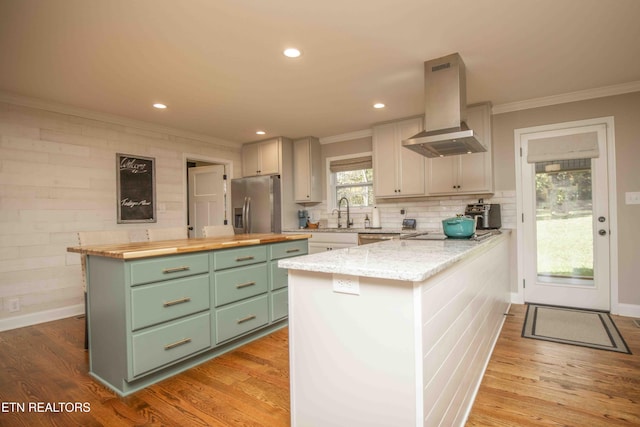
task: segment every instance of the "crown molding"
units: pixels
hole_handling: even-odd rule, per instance
[[[82,118],[100,121],[104,122],[143,130],[156,132],[189,139],[209,144],[238,149],[241,144],[211,136],[159,125],[147,122],[124,117],[66,105],[50,101],[13,94],[6,92],[0,91],[0,102],[58,113]]]
[[[566,103],[586,100],[630,93],[640,91],[640,81],[636,81],[627,83],[573,92],[557,95],[496,105],[492,107],[492,114],[499,114],[561,104]]]
[[[322,138],[319,138],[320,144],[329,144],[339,142],[352,140],[369,137],[373,135],[372,129],[364,129],[362,130],[356,131],[338,135],[330,136]]]

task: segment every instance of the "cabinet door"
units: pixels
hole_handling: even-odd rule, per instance
[[[397,163],[396,158],[396,127],[394,123],[375,126],[373,132],[373,154],[374,192],[376,197],[392,197],[398,195]]]
[[[326,243],[309,243],[308,246],[308,253],[311,254],[320,253],[329,250],[330,244]]]
[[[246,144],[242,146],[242,173],[244,177],[258,175],[259,165],[259,144]]]
[[[427,174],[428,188],[428,194],[432,195],[441,194],[449,194],[457,192],[457,178],[459,158],[461,156],[447,156],[449,157],[435,158],[430,158],[428,161],[428,170]]]
[[[467,108],[467,123],[470,128],[474,130],[478,137],[488,148],[487,152],[461,156],[459,178],[460,192],[493,192],[492,153],[490,104],[482,104]]]
[[[402,146],[402,140],[408,139],[422,130],[422,118],[418,118],[403,121],[397,124],[398,154],[398,175],[399,179],[397,196],[417,196],[425,194],[425,157],[417,153]]]
[[[310,185],[311,181],[310,177],[311,173],[311,151],[310,142],[307,140],[294,141],[293,154],[294,152],[294,198],[296,202],[306,202],[310,200],[311,196],[311,190]]]
[[[493,192],[491,126],[490,103],[472,106],[467,108],[467,123],[487,147],[488,151],[481,153],[468,154],[439,158],[428,159],[427,182],[427,195],[470,194],[489,193]]]
[[[259,153],[259,174],[262,175],[276,174],[280,173],[280,145],[278,139],[274,139],[272,140],[266,141],[259,144],[260,148]]]

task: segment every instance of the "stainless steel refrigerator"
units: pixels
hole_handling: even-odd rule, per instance
[[[234,230],[236,234],[251,233],[280,233],[282,229],[281,196],[281,180],[279,175],[270,175],[235,179],[231,180],[231,193]]]

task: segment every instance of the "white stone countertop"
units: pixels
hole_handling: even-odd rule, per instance
[[[283,259],[278,262],[279,267],[288,269],[340,274],[417,282],[423,281],[463,259],[477,252],[486,250],[496,244],[503,239],[509,238],[511,230],[503,230],[502,234],[495,235],[482,241],[451,239],[441,240],[394,240],[291,258]]]

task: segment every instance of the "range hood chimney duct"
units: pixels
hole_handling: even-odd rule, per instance
[[[439,157],[488,151],[485,146],[477,137],[473,130],[468,128],[466,121],[466,81],[465,66],[459,54],[455,53],[444,57],[424,62],[425,76],[425,130],[402,142],[403,146],[427,157]]]

